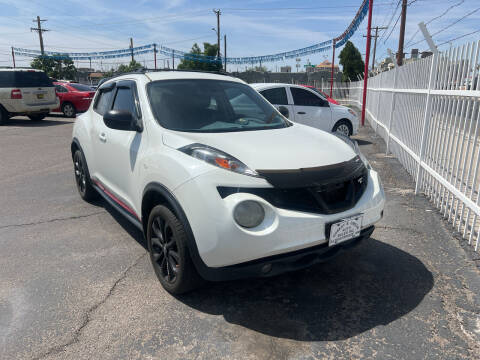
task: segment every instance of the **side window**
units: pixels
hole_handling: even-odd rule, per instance
[[[69,91],[64,87],[60,85],[55,85],[56,92],[61,93],[65,93]]]
[[[284,87],[277,87],[279,88],[275,88],[264,90],[260,92],[271,104],[278,105],[288,105],[286,90]]]
[[[244,92],[239,89],[235,88],[229,88],[224,91],[231,106],[234,113],[237,117],[241,117],[262,118],[266,115],[257,103]]]
[[[98,113],[103,116],[106,111],[108,110],[107,108],[110,103],[110,100],[113,94],[113,90],[111,89],[103,89],[105,90],[100,90],[95,101],[94,108],[94,110]]]
[[[292,87],[290,89],[292,93],[293,100],[295,105],[304,106],[322,106],[324,105],[324,101],[316,95],[309,91],[304,89]]]
[[[123,110],[128,111],[135,115],[137,114],[136,109],[134,97],[133,93],[131,89],[126,87],[118,87],[115,98],[113,103],[112,110]]]

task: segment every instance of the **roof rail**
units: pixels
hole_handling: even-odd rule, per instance
[[[221,75],[225,75],[234,76],[230,73],[226,72],[222,70],[216,71],[201,70],[175,69],[149,69],[143,68],[135,71],[121,73],[115,74],[113,76],[103,79],[107,79],[109,80],[125,75],[139,74],[143,74],[151,72],[190,72],[207,73]],[[103,81],[104,82],[107,80]]]

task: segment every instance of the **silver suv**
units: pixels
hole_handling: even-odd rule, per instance
[[[55,88],[52,82],[43,71],[30,69],[0,69],[0,125],[3,125],[10,117],[20,115],[26,115],[32,120],[42,120],[51,111],[59,106],[59,100],[56,95]]]

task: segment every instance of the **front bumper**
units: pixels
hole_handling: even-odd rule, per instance
[[[290,253],[277,255],[248,262],[229,266],[203,269],[202,275],[206,280],[213,281],[223,281],[240,279],[244,278],[267,277],[275,276],[284,273],[298,270],[306,268],[322,262],[328,261],[344,251],[352,248],[358,245],[365,239],[369,238],[374,230],[374,225],[362,230],[360,236],[330,248],[327,243],[296,251]]]
[[[362,229],[367,229],[381,219],[385,200],[384,192],[377,173],[370,169],[368,184],[362,196],[353,208],[337,214],[320,214],[276,208],[262,198],[251,193],[235,193],[222,199],[217,190],[217,186],[236,187],[271,187],[264,179],[240,175],[220,169],[215,169],[186,182],[174,190],[174,195],[182,207],[192,231],[200,259],[207,268],[217,268],[229,266],[327,244],[326,225],[347,217],[363,214]],[[240,226],[233,220],[233,210],[238,203],[245,200],[254,200],[262,204],[266,215],[262,224],[252,229],[247,229]]]

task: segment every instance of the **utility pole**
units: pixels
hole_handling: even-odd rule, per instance
[[[377,44],[378,32],[380,30],[386,29],[389,27],[381,27],[377,26],[372,29],[375,29],[375,35],[372,35],[370,36],[374,38],[374,45],[372,63],[371,68],[372,66],[372,71],[374,70],[375,66],[376,48]],[[365,37],[366,37],[366,35],[362,36]]]
[[[44,21],[48,21],[45,19],[40,19],[40,16],[37,16],[37,19],[32,21],[37,23],[37,28],[31,28],[31,31],[37,31],[39,35],[40,46],[41,54],[44,55],[43,32],[50,31],[46,29],[42,29],[41,24]]]
[[[154,44],[154,68],[156,71],[157,67],[157,58],[156,54],[157,52],[156,48],[156,44]]]
[[[131,56],[131,62],[134,62],[133,47],[133,40],[134,39],[130,38],[130,42]]]
[[[403,64],[404,48],[405,25],[406,23],[407,1],[408,0],[402,0],[402,5],[401,20],[400,29],[399,42],[397,54],[397,65],[400,66]]]
[[[13,64],[13,68],[16,68],[15,59],[15,55],[14,50],[12,45],[11,49],[12,55]]]
[[[175,50],[172,50],[172,70],[176,69],[175,68]]]
[[[213,12],[216,14],[217,18],[217,30],[216,28],[217,36],[217,56],[220,60],[220,20],[221,10],[219,9],[217,10],[213,9]]]
[[[224,65],[225,63],[224,68],[225,72],[227,72],[227,45],[226,34],[224,34]]]

